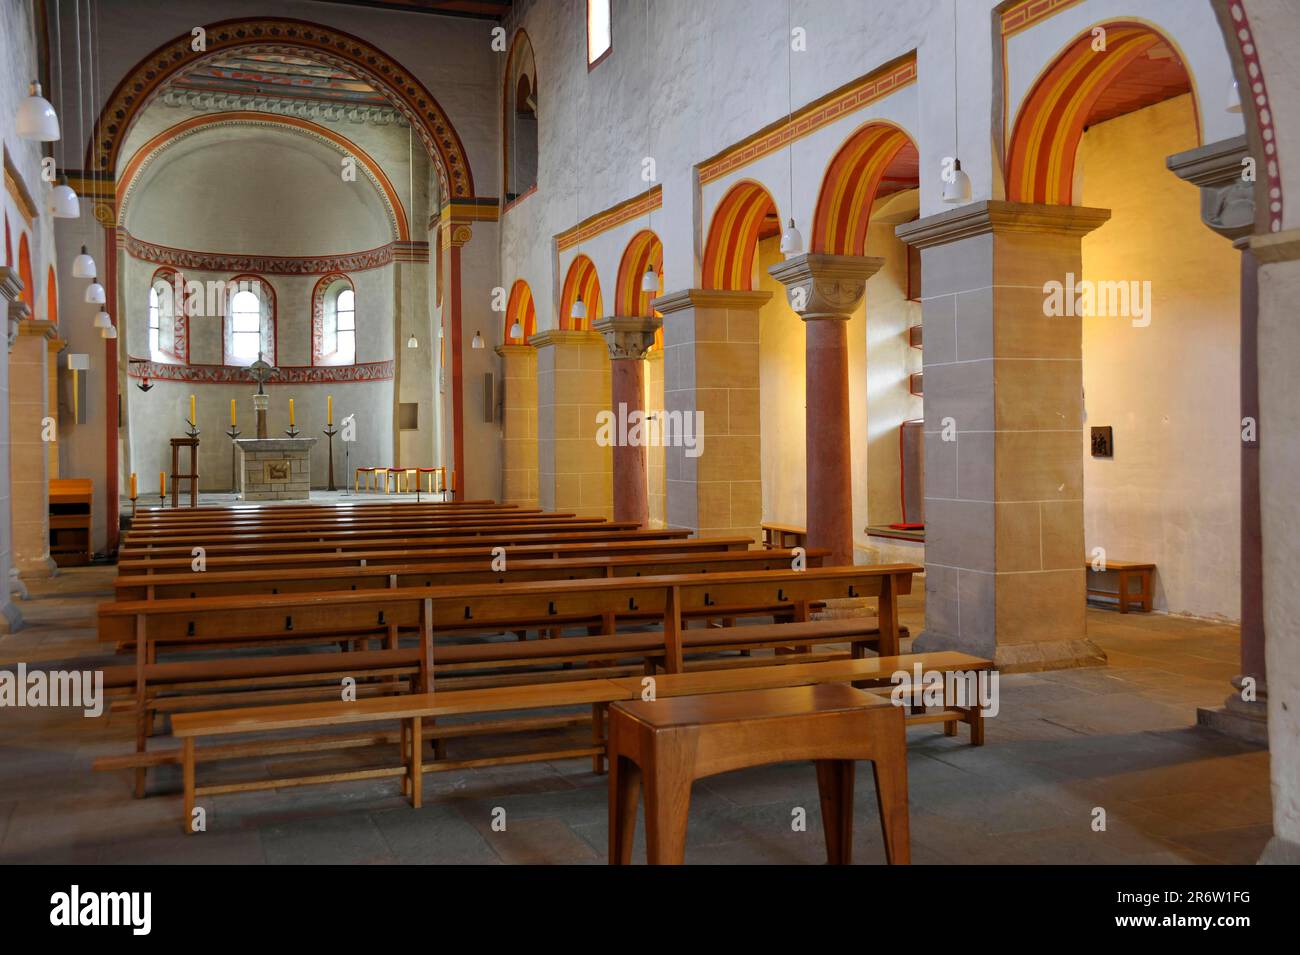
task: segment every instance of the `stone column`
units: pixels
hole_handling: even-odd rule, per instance
[[[895,232],[922,254],[925,396],[926,627],[916,649],[952,649],[992,656],[1001,669],[1028,671],[1105,663],[1104,653],[1086,637],[1083,512],[1082,329],[1078,314],[1049,315],[1047,283],[1081,277],[1081,238],[1110,218],[1106,210],[985,200],[899,226]]]
[[[502,360],[502,376],[504,384],[502,475],[502,502],[536,508],[538,500],[538,427],[537,350],[529,345],[505,344],[494,349]]]
[[[791,257],[767,270],[786,287],[789,303],[806,325],[806,486],[808,546],[831,549],[826,566],[854,564],[851,438],[849,396],[847,322],[864,299],[866,280],[885,264],[882,258],[829,255],[810,253]]]
[[[648,496],[649,518],[651,527],[663,527],[665,522],[665,450],[661,442],[651,445],[647,450]],[[662,347],[648,351],[645,363],[647,411],[657,416],[656,421],[663,421],[664,397],[664,351]]]
[[[49,470],[47,417],[53,417],[47,408],[49,391],[48,370],[48,342],[56,336],[56,328],[48,320],[21,322],[18,338],[9,355],[9,395],[11,519],[13,538],[13,560],[20,579],[45,578],[58,572],[49,550]]]
[[[669,526],[692,528],[702,537],[743,535],[760,540],[762,515],[759,385],[759,310],[771,297],[771,292],[688,289],[659,297],[651,305],[665,315],[664,360],[665,427],[689,428],[667,442],[665,453],[666,521]]]
[[[1222,708],[1198,708],[1198,723],[1264,746],[1268,741],[1260,482],[1260,442],[1262,438],[1259,399],[1258,322],[1258,264],[1248,244],[1255,220],[1254,183],[1243,176],[1243,161],[1250,156],[1245,134],[1228,140],[1208,144],[1168,157],[1167,166],[1174,174],[1200,188],[1202,221],[1213,231],[1230,240],[1241,251],[1240,312],[1240,413],[1242,418],[1240,567],[1241,589],[1240,671],[1232,680],[1233,689]]]
[[[615,316],[598,319],[592,327],[604,337],[609,352],[611,372],[611,410],[617,422],[631,421],[633,412],[643,419],[645,410],[645,358],[654,340],[655,333],[662,323],[660,318]],[[648,526],[649,518],[647,441],[650,436],[643,421],[640,441],[617,442],[613,449],[613,516],[615,521],[636,521],[643,526]]]
[[[23,624],[21,612],[11,597],[12,531],[10,518],[11,490],[4,482],[0,482],[0,634],[19,630]],[[23,284],[16,270],[7,266],[0,266],[0,329],[6,329],[9,352],[16,342],[21,321],[31,313],[29,307],[19,299]],[[8,473],[10,456],[8,397],[9,362],[7,353],[4,361],[0,361],[0,473]]]
[[[611,449],[597,444],[597,414],[608,407],[610,391],[610,363],[603,337],[594,332],[550,330],[533,335],[528,341],[537,351],[539,505],[545,509],[579,513],[588,516],[612,517]]]

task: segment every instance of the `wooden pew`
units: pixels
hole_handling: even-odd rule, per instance
[[[269,556],[208,556],[207,561],[208,573],[223,570],[282,570],[288,568],[391,566],[427,562],[441,563],[491,560],[491,543],[460,542],[449,546],[427,548],[338,552],[333,550]],[[723,550],[744,552],[753,542],[745,537],[688,538],[689,531],[679,530],[668,536],[636,537],[625,538],[621,535],[555,542],[539,541],[511,546],[508,560],[558,559],[595,556],[707,553]],[[119,578],[192,571],[193,557],[188,555],[180,557],[142,557],[118,560]]]
[[[599,761],[604,755],[604,710],[610,703],[641,698],[645,688],[642,679],[599,679],[544,685],[467,690],[341,702],[316,703],[181,714],[173,718],[173,733],[182,741],[179,758],[183,771],[183,829],[189,833],[198,797],[359,779],[398,778],[417,809],[422,802],[422,778],[425,773],[589,756]],[[396,737],[402,764],[308,775],[199,786],[196,766],[215,760],[298,751],[287,742],[198,748],[195,741],[242,734],[343,727],[396,721],[402,726]],[[891,694],[890,677],[897,672],[911,673],[914,666],[941,673],[972,672],[990,668],[992,661],[960,653],[945,652],[774,666],[657,677],[654,686],[656,697],[845,682],[878,687],[877,693]],[[438,726],[435,721],[444,718],[589,705],[593,709],[591,745],[469,759],[436,759],[426,764],[423,751],[426,738],[445,741],[458,735],[473,735],[482,728]],[[977,705],[959,708],[946,703],[941,713],[911,715],[910,722],[943,722],[946,730],[962,721],[971,726],[971,744],[983,743],[983,716]],[[394,733],[371,736],[375,743],[393,743]]]
[[[485,508],[510,509],[520,507],[515,504],[501,503],[489,500],[477,500],[450,502],[378,501],[372,503],[354,499],[354,502],[265,504],[236,502],[231,504],[178,509],[141,507],[136,514],[140,520],[173,522],[198,521],[226,516],[249,516],[312,513],[329,510],[346,511],[374,510],[379,511],[430,509],[453,511],[459,508]]]

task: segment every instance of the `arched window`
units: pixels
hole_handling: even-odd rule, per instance
[[[587,0],[587,57],[589,70],[603,60],[612,51],[612,30],[610,0]]]
[[[506,202],[512,202],[532,191],[537,185],[538,163],[538,92],[536,66],[532,47],[528,35],[521,30],[516,34],[507,60],[503,96],[503,135]]]
[[[356,341],[357,301],[354,286],[347,276],[338,273],[323,277],[313,290],[312,311],[312,365],[355,365],[357,358]]]
[[[225,323],[224,364],[245,367],[255,362],[260,354],[271,364],[275,364],[274,319],[274,293],[269,285],[256,276],[241,276],[228,281]]]
[[[170,267],[162,267],[155,272],[149,290],[147,312],[149,358],[155,362],[178,363],[183,364],[188,362],[188,333],[186,313],[187,291],[183,276]]]
[[[159,336],[160,332],[160,297],[158,289],[155,285],[149,289],[148,311],[148,346],[151,360],[157,361],[161,355]]]

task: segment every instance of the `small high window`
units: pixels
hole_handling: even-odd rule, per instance
[[[356,354],[354,293],[353,289],[343,289],[338,295],[336,302],[336,346],[335,353],[339,364],[354,364]]]
[[[232,297],[231,334],[231,356],[236,363],[246,365],[256,361],[260,349],[261,329],[261,313],[260,302],[257,295],[251,291],[241,290]]]
[[[610,0],[587,0],[587,55],[589,68],[593,67],[609,54],[612,46],[612,38]]]
[[[151,360],[158,360],[161,355],[160,344],[160,305],[158,289],[152,286],[149,291],[148,314],[148,347]]]

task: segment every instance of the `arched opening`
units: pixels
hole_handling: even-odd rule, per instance
[[[58,320],[58,296],[56,275],[54,269],[51,265],[47,270],[46,304],[48,321],[57,326]]]
[[[258,360],[259,355],[272,365],[276,364],[276,304],[274,288],[260,276],[252,274],[233,276],[226,284],[225,310],[223,320],[223,364],[230,366],[247,366]]]
[[[354,284],[346,274],[332,273],[321,278],[312,290],[312,362],[313,366],[351,365],[356,363],[357,353],[358,301]]]
[[[531,43],[526,33],[521,30],[516,33],[506,61],[503,96],[503,166],[505,178],[504,190],[506,202],[512,202],[532,191],[537,185],[538,163],[538,90],[536,64]]]
[[[756,249],[759,239],[780,235],[780,222],[776,204],[765,188],[757,182],[746,180],[735,184],[721,200],[714,212],[709,229],[702,265],[702,286],[707,289],[752,290],[754,286]]]
[[[23,231],[20,235],[18,257],[18,270],[23,286],[20,296],[20,300],[27,304],[34,314],[35,302],[35,280],[27,234]]]
[[[188,324],[187,303],[190,297],[182,274],[171,267],[163,266],[155,271],[150,282],[147,307],[148,349],[150,360],[157,362],[187,364],[188,360]]]
[[[559,317],[559,327],[563,330],[590,330],[592,321],[604,316],[604,305],[597,270],[589,257],[578,254],[570,265],[562,288]],[[574,312],[579,302],[583,303],[576,318]]]
[[[512,285],[505,314],[503,333],[503,341],[509,344],[526,344],[536,330],[536,314],[535,305],[530,286],[523,279],[519,279]],[[519,326],[519,334],[514,334],[516,324]]]
[[[630,240],[621,258],[618,275],[615,314],[622,316],[652,316],[651,301],[663,293],[663,248],[661,240],[655,233],[647,229],[639,232]],[[649,291],[645,289],[647,271],[654,276],[655,291]],[[661,337],[657,335],[656,342],[661,344]]]

